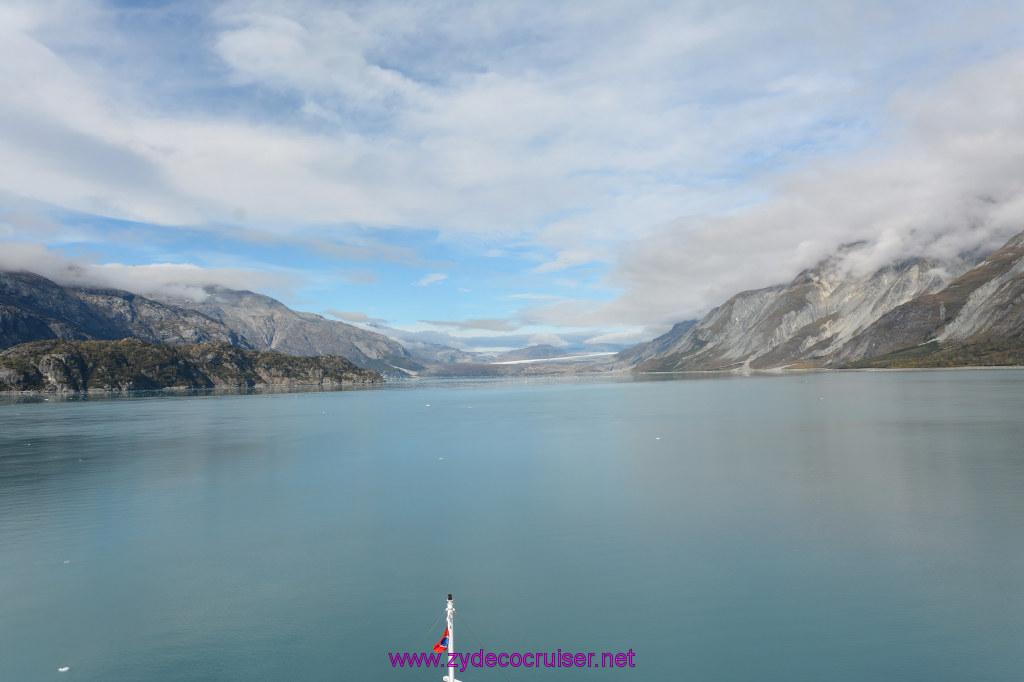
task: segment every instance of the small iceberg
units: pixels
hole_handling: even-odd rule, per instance
[[[69,671],[70,668],[67,666],[62,667],[58,668],[58,672],[65,672]]]

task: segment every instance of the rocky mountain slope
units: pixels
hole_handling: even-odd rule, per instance
[[[90,339],[107,340],[135,338],[154,343],[197,343],[217,340],[243,349],[276,351],[299,356],[338,355],[348,358],[359,366],[384,372],[400,372],[402,368],[419,368],[418,364],[399,343],[382,335],[312,314],[293,311],[275,299],[250,292],[211,287],[204,301],[185,298],[151,298],[120,290],[64,287],[36,274],[24,272],[0,272],[0,348],[42,339],[86,340]]]
[[[306,356],[331,354],[345,356],[362,367],[389,373],[422,368],[403,346],[396,341],[380,334],[310,313],[294,311],[275,299],[261,294],[218,287],[206,287],[206,298],[199,301],[186,298],[160,298],[162,302],[178,307],[193,310],[222,324],[244,339],[253,348],[260,350],[273,350],[293,355]]]
[[[848,363],[934,342],[935,351],[950,349],[955,346],[1015,347],[1013,341],[1024,333],[1024,232],[1017,235],[979,264],[939,291],[919,296],[890,310],[852,339],[830,359],[830,364]]]
[[[251,347],[245,340],[224,325],[200,313],[156,301],[124,291],[101,289],[81,289],[62,287],[41,276],[25,272],[0,272],[0,349],[31,341],[51,338],[70,340],[135,338],[156,343],[197,343],[207,341],[220,341],[245,348]]]
[[[358,368],[345,358],[336,356],[302,357],[240,349],[224,342],[207,342],[199,344],[151,344],[135,339],[125,339],[117,341],[79,341],[47,340],[18,345],[0,352],[0,391],[36,391],[77,392],[94,390],[112,392],[174,388],[246,388],[275,385],[339,388],[343,385],[377,383],[384,381],[377,372]]]
[[[841,258],[828,259],[815,268],[801,273],[791,283],[737,294],[696,322],[680,323],[663,336],[618,354],[617,360],[640,371],[666,371],[855,366],[947,366],[951,364],[988,364],[1024,361],[1019,352],[1024,326],[1024,233],[1019,234],[981,262],[936,262],[917,258],[889,265],[861,277],[850,276],[840,266]],[[891,357],[865,365],[866,358]]]
[[[615,359],[628,365],[634,365],[647,360],[669,354],[680,342],[682,338],[691,328],[697,324],[698,320],[689,320],[682,322],[676,323],[670,331],[648,342],[639,344],[618,353]]]
[[[687,329],[679,326],[643,347],[624,352],[619,357],[643,371],[671,371],[748,368],[757,369],[798,365],[819,365],[888,311],[920,295],[938,290],[948,282],[948,267],[921,259],[892,264],[860,277],[851,277],[844,272],[836,259],[829,259],[813,269],[802,272],[790,284],[739,293]]]

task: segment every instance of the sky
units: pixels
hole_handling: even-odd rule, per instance
[[[807,2],[391,1],[114,2],[59,0],[43,3],[0,0],[0,268],[33,270],[63,284],[116,286],[145,294],[200,295],[210,283],[267,293],[295,308],[350,322],[384,325],[469,350],[540,343],[579,347],[638,343],[705,312],[739,291],[784,283],[844,245],[856,243],[846,266],[864,271],[906,257],[945,259],[993,249],[1024,228],[1024,6],[1019,2]]]

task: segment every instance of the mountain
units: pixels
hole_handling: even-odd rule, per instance
[[[481,354],[467,351],[442,343],[438,338],[443,339],[446,335],[435,332],[416,332],[400,329],[392,328],[379,323],[373,323],[368,325],[379,333],[400,343],[409,353],[416,362],[427,364],[451,364],[476,363],[481,361]]]
[[[379,383],[383,380],[377,372],[358,368],[345,358],[334,356],[300,357],[241,349],[224,342],[207,342],[199,344],[151,344],[135,339],[112,341],[70,341],[52,339],[17,345],[0,352],[0,391],[53,391],[58,392],[151,390],[169,388],[246,388],[275,385],[339,388],[347,384]]]
[[[402,340],[402,344],[417,362],[432,364],[460,364],[480,362],[480,354],[465,351],[448,346],[417,341]]]
[[[221,341],[244,348],[252,348],[241,336],[221,323],[199,312],[163,303],[124,291],[108,289],[86,289],[62,287],[39,275],[25,272],[0,272],[0,348],[43,339],[62,339],[67,340],[136,338],[153,343],[198,343],[208,341]]]
[[[637,345],[621,351],[616,355],[616,359],[629,365],[634,365],[647,360],[668,354],[676,347],[687,332],[697,324],[698,320],[688,320],[675,324],[670,331],[651,341]]]
[[[948,268],[927,260],[917,259],[889,265],[859,277],[846,274],[836,257],[800,274],[790,283],[737,294],[688,328],[681,325],[643,347],[620,353],[619,358],[643,371],[669,371],[748,368],[756,369],[800,365],[818,365],[889,310],[922,294],[936,291],[949,281]]]
[[[421,367],[398,342],[376,333],[309,313],[293,311],[275,299],[251,292],[209,286],[203,301],[182,297],[147,297],[121,290],[61,286],[41,276],[26,272],[0,272],[0,348],[43,339],[85,340],[89,339],[106,340],[133,338],[155,343],[195,343],[219,341],[244,349],[277,351],[297,356],[336,355],[346,357],[361,367],[394,374]]]
[[[858,366],[939,366],[951,364],[1019,364],[1024,357],[1020,352],[1024,333],[1024,232],[1017,235],[979,264],[939,291],[917,297],[889,311],[852,339],[832,359],[832,364],[861,362]],[[863,363],[864,358],[880,358],[874,363]]]
[[[205,289],[206,297],[199,301],[182,297],[160,297],[161,301],[181,308],[190,309],[222,324],[237,334],[256,350],[273,350],[297,356],[340,355],[348,358],[361,367],[393,374],[423,368],[400,343],[383,335],[344,323],[327,319],[315,314],[294,311],[275,299],[256,293],[212,286]]]
[[[844,272],[841,254],[799,274],[791,283],[737,294],[696,322],[680,323],[663,336],[618,354],[617,360],[640,371],[667,371],[794,367],[923,366],[947,366],[953,364],[1018,364],[1024,359],[1024,232],[980,262],[965,259],[942,263],[920,258],[894,263],[859,277]]]

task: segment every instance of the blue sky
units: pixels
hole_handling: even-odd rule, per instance
[[[846,242],[863,241],[869,246],[860,268],[919,253],[939,258],[967,249],[988,248],[1023,228],[1022,176],[1024,12],[1013,2],[833,2],[818,8],[805,3],[685,2],[97,2],[0,2],[0,267],[27,267],[68,283],[102,283],[150,293],[195,293],[208,282],[269,293],[299,310],[427,332],[465,347],[534,343],[638,342],[705,311],[739,290],[784,282]]]

